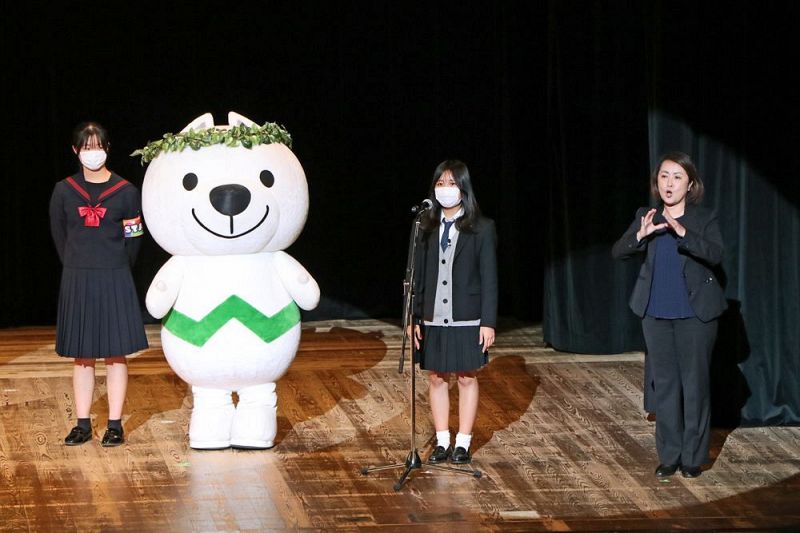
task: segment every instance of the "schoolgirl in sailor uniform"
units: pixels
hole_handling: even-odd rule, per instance
[[[645,255],[630,301],[630,308],[641,318],[650,373],[653,377],[656,421],[656,445],[660,463],[654,473],[659,477],[672,476],[679,468],[684,478],[693,478],[701,475],[703,465],[709,461],[710,421],[710,363],[717,332],[717,319],[727,306],[723,290],[714,272],[723,255],[723,243],[716,213],[699,205],[703,195],[703,184],[689,156],[679,151],[663,155],[651,177],[651,194],[662,203],[657,209],[640,208],[629,228],[612,248],[612,256],[623,259]]]
[[[478,407],[478,388],[477,371],[488,362],[488,349],[494,344],[498,301],[495,226],[493,221],[482,216],[472,188],[469,172],[463,161],[447,160],[436,167],[429,193],[433,206],[421,220],[421,238],[417,248],[416,258],[414,343],[419,353],[420,367],[429,371],[429,393],[437,443],[428,461],[432,463],[450,462],[460,464],[471,462],[470,447],[473,427]],[[457,374],[459,395],[459,427],[453,447],[449,426],[449,379],[451,374]]]
[[[73,149],[81,163],[81,171],[56,183],[50,201],[50,219],[52,236],[63,267],[60,287],[56,333],[56,351],[60,356],[74,358],[73,375],[74,400],[78,422],[65,439],[66,445],[79,445],[92,439],[90,412],[94,387],[96,359],[105,358],[109,409],[108,427],[101,441],[102,446],[117,446],[125,441],[120,419],[128,385],[126,356],[148,347],[138,299],[130,269],[140,246],[142,230],[139,192],[134,186],[106,168],[105,163],[109,147],[108,133],[97,123],[84,123],[77,127],[73,136]]]

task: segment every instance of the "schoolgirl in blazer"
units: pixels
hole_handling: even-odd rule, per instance
[[[415,346],[419,352],[420,367],[429,372],[429,394],[437,443],[428,459],[429,463],[441,463],[448,460],[456,464],[471,462],[470,445],[478,404],[478,386],[477,371],[488,362],[488,349],[494,343],[497,317],[497,292],[496,239],[494,222],[482,216],[474,194],[468,169],[462,161],[446,160],[435,169],[429,193],[433,208],[423,216],[421,223],[421,238],[417,245],[414,302],[415,325],[413,331]],[[453,447],[449,430],[449,379],[452,374],[457,375],[459,395],[459,427]]]

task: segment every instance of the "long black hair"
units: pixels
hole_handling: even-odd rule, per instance
[[[449,171],[461,193],[461,204],[464,210],[463,216],[459,217],[455,223],[457,230],[465,232],[473,232],[475,224],[481,216],[481,212],[473,191],[469,170],[464,162],[457,160],[445,160],[436,167],[427,197],[433,202],[433,207],[424,215],[421,221],[421,227],[424,231],[429,232],[439,227],[442,216],[442,208],[435,196],[435,186],[442,175]]]

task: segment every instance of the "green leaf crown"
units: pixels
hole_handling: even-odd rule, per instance
[[[195,150],[214,145],[221,144],[231,147],[236,147],[240,145],[248,149],[263,144],[282,143],[291,149],[292,143],[291,136],[285,128],[275,123],[268,122],[261,126],[254,124],[249,126],[244,124],[227,127],[214,126],[214,127],[191,130],[175,134],[167,133],[159,140],[149,142],[146,146],[133,152],[131,156],[141,156],[141,164],[151,161],[157,157],[161,152],[181,152],[188,147]]]

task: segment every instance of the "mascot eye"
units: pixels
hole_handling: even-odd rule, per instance
[[[187,173],[183,178],[183,186],[187,191],[191,191],[197,186],[198,182],[198,178],[196,174],[192,173]]]
[[[273,186],[275,181],[274,175],[271,171],[267,170],[263,170],[260,174],[260,180],[264,186],[268,187],[268,188]]]

